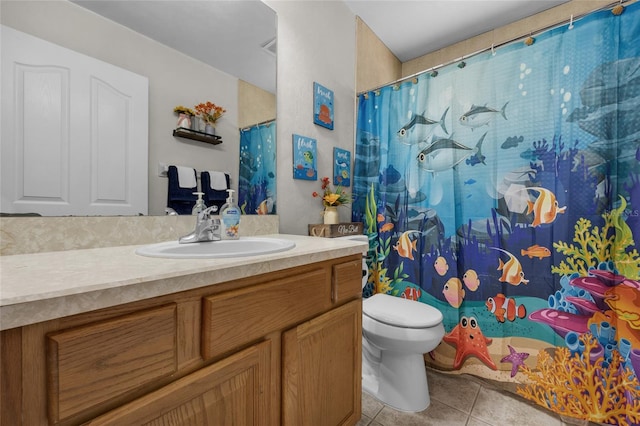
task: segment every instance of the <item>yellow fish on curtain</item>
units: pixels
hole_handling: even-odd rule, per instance
[[[363,292],[365,297],[381,292],[428,304],[442,311],[446,333],[440,345],[424,359],[429,365],[444,370],[471,374],[504,383],[505,387],[560,415],[607,424],[640,425],[640,257],[636,243],[640,238],[640,42],[640,3],[634,3],[617,15],[607,10],[591,14],[573,25],[560,27],[535,36],[535,43],[514,43],[497,50],[465,58],[466,67],[449,66],[392,87],[384,87],[359,98],[355,158],[353,220],[364,222],[371,243],[367,258],[371,277]]]

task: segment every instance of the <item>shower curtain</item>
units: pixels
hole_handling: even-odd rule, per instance
[[[267,122],[254,125],[240,130],[240,159],[238,193],[238,202],[243,214],[276,214],[276,121]]]
[[[622,15],[601,11],[518,43],[480,54],[398,84],[359,95],[355,158],[353,220],[363,222],[370,242],[367,260],[370,273],[364,296],[385,293],[430,304],[443,312],[446,333],[442,343],[424,359],[432,367],[494,380],[530,400],[564,416],[611,424],[640,424],[640,257],[636,244],[640,239],[640,2],[626,7]]]

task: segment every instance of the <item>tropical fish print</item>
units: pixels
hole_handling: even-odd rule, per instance
[[[446,282],[443,288],[442,294],[444,294],[445,298],[450,305],[455,308],[459,308],[463,301],[466,293],[462,287],[462,283],[459,278],[453,277]]]
[[[463,277],[463,281],[466,287],[471,291],[476,291],[478,288],[480,284],[480,280],[478,276],[476,271],[472,269],[468,269],[465,273]]]
[[[269,209],[268,208],[268,203],[266,199],[261,202],[256,210],[256,213],[259,215],[264,215],[268,214]]]
[[[480,106],[472,105],[471,109],[463,114],[459,119],[460,124],[464,126],[469,127],[473,130],[484,125],[488,125],[489,121],[495,116],[499,114],[507,121],[506,108],[509,102],[506,102],[500,111],[486,106]]]
[[[410,300],[418,301],[420,298],[422,293],[420,289],[413,287],[410,286],[405,289],[401,295],[401,297]]]
[[[540,259],[551,256],[551,252],[548,248],[535,244],[526,249],[521,249],[521,256],[528,256],[531,258],[537,257]]]
[[[515,256],[509,252],[500,248],[490,247],[490,249],[496,250],[504,253],[509,256],[509,260],[505,263],[499,257],[499,265],[497,269],[502,271],[502,275],[499,279],[500,282],[505,282],[510,284],[516,286],[522,283],[527,284],[529,281],[525,279],[525,276],[521,264]]]
[[[521,319],[526,317],[526,309],[524,305],[517,305],[515,299],[506,297],[503,293],[498,293],[496,296],[488,298],[485,304],[489,312],[495,315],[496,319],[501,323],[505,322],[505,319],[512,322],[517,318]]]
[[[311,164],[312,162],[313,164],[313,159],[314,157],[312,152],[310,151],[306,151],[302,154],[305,161],[306,162]]]
[[[559,213],[564,213],[567,207],[559,207],[558,202],[554,193],[547,189],[539,187],[529,187],[525,190],[534,190],[540,193],[534,202],[527,200],[527,215],[533,213],[534,217],[532,224],[533,228],[544,224],[549,224],[554,221]]]
[[[434,268],[436,271],[440,276],[444,276],[448,270],[449,266],[445,258],[441,256],[439,256],[434,263]]]
[[[394,227],[394,224],[392,223],[386,223],[380,227],[380,232],[387,232],[391,231]]]
[[[431,172],[441,172],[452,168],[469,156],[473,154],[473,149],[459,143],[451,139],[438,139],[421,151],[416,158],[418,162],[418,166],[422,169]]]
[[[419,115],[413,114],[411,120],[400,129],[397,134],[401,142],[407,144],[411,144],[418,143],[420,140],[416,140],[410,141],[405,138],[410,130],[417,125],[423,125],[430,126],[439,125],[446,134],[449,134],[445,126],[445,120],[449,107],[444,112],[440,120],[440,121],[431,120],[423,115]],[[434,129],[433,128],[427,137],[429,136]],[[425,140],[424,136],[421,140]]]
[[[396,243],[393,247],[398,253],[399,256],[410,259],[410,260],[414,260],[413,253],[415,251],[417,251],[417,240],[411,240],[409,235],[417,231],[404,231],[401,235]]]
[[[482,144],[488,132],[485,132],[477,143],[475,148],[474,153],[471,157],[466,159],[465,162],[467,165],[474,166],[478,164],[482,164],[486,165],[485,161],[486,157],[482,154],[481,149]]]

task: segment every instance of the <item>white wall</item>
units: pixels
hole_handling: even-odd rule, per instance
[[[238,100],[237,91],[238,79],[210,66],[195,60],[65,0],[45,1],[13,1],[1,0],[0,5],[0,23],[150,78],[149,79],[149,215],[162,215],[166,206],[167,180],[156,175],[158,161],[191,166],[199,170],[220,170],[229,172],[237,179],[231,184],[236,190],[239,165],[239,135],[237,122]],[[224,143],[216,146],[172,137],[172,131],[178,121],[172,107],[181,104],[189,107],[208,100],[226,108],[228,112],[219,122],[216,132],[223,137]],[[211,48],[211,44],[203,41],[202,48]]]
[[[278,149],[277,160],[277,175],[278,213],[280,217],[280,232],[307,235],[308,223],[321,223],[322,202],[311,195],[314,190],[320,192],[320,181],[293,180],[292,133],[315,138],[318,146],[318,177],[332,176],[333,146],[351,150],[354,159],[355,73],[355,16],[342,1],[298,1],[264,0],[266,4],[276,11],[278,17],[277,128]],[[313,124],[313,85],[315,81],[334,91],[334,131]],[[341,221],[351,221],[351,206],[339,208]]]

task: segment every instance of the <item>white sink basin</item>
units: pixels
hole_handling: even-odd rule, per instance
[[[260,255],[285,251],[289,250],[295,247],[295,243],[289,240],[274,238],[246,237],[242,237],[238,240],[225,240],[213,242],[206,242],[181,244],[175,241],[153,244],[137,248],[135,253],[142,256],[180,259],[205,259],[218,258],[241,257]]]

